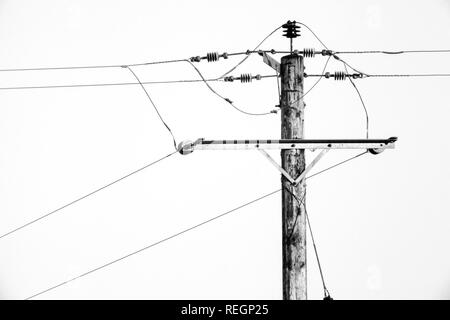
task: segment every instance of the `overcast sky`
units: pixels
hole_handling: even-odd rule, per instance
[[[448,135],[450,78],[372,78],[356,80],[370,114],[370,138],[400,137],[395,148],[376,156],[366,155],[308,181],[307,205],[329,291],[335,299],[450,299],[450,181]],[[131,1],[1,0],[0,5],[0,69],[49,66],[125,64],[192,57],[210,52],[238,52],[254,48],[267,34],[290,18],[308,24],[331,50],[405,50],[450,48],[450,0],[420,1]],[[0,239],[0,299],[22,299],[279,188],[280,173],[256,151],[196,151],[189,156],[176,155],[8,237]],[[38,217],[173,151],[172,139],[139,86],[108,87],[17,90],[0,90],[0,235]],[[281,299],[281,197],[277,194],[181,236],[40,296],[46,299]],[[161,85],[147,85],[147,89],[178,141],[203,137],[213,139],[280,138],[280,116],[253,117],[240,114],[209,91],[203,83]],[[365,116],[357,94],[349,82],[322,80],[306,98],[305,138],[364,138]],[[0,87],[135,81],[131,73],[124,68],[27,72],[0,72]],[[367,55],[341,55],[352,65],[368,73],[450,73],[449,54]],[[270,111],[277,103],[277,83],[271,78],[250,83],[213,83],[214,88],[249,112]],[[137,67],[133,70],[144,80],[198,79],[198,74],[186,63]],[[322,287],[312,247],[308,246],[308,298],[322,299]],[[241,59],[232,58],[214,63],[203,62],[196,64],[206,77],[219,76]],[[274,74],[255,54],[232,73]],[[329,152],[316,166],[317,171],[359,152],[337,150]],[[290,42],[278,32],[266,41],[261,49],[287,50]],[[294,47],[323,49],[307,30],[302,29]],[[321,73],[326,58],[305,59],[307,73]],[[331,72],[344,70],[333,58],[327,69]],[[315,80],[305,79],[305,89]],[[308,161],[315,155],[307,152]]]

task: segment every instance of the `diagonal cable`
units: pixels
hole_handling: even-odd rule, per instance
[[[101,191],[131,176],[171,156],[178,151],[175,151],[138,169],[131,172],[99,188],[60,207],[39,217],[20,226],[8,232],[1,235],[0,239],[4,238],[18,231],[35,223],[56,213],[64,209]]]
[[[222,99],[230,104],[233,108],[242,113],[247,115],[254,116],[260,116],[269,115],[277,112],[269,111],[271,112],[258,113],[254,113],[248,112],[237,107],[230,99],[225,97],[220,94],[214,89],[211,86],[197,67],[189,60],[184,60],[192,66],[199,75],[209,90]]]
[[[127,68],[132,74],[136,79],[145,93],[148,99],[152,105],[155,110],[161,121],[167,129],[171,135],[172,136],[173,144],[176,151],[177,149],[177,145],[176,140],[172,131],[162,117],[159,111],[142,82],[141,82],[139,78],[130,66],[124,66],[124,68]]]
[[[270,196],[275,194],[281,191],[281,189],[278,189],[255,199],[245,203],[237,207],[215,216],[209,219],[185,229],[144,247],[138,250],[132,252],[119,258],[113,260],[100,266],[90,270],[68,280],[55,285],[26,298],[25,301],[36,297],[60,287],[78,279],[86,276],[109,266],[130,257],[163,243],[202,226],[225,216],[229,214],[245,207]]]

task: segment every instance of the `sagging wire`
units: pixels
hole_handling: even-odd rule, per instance
[[[365,104],[361,94],[358,88],[351,77],[348,77],[348,79],[356,91],[358,95],[364,110],[366,119],[366,139],[370,138],[369,137],[369,118],[368,111]],[[347,73],[348,73],[347,65],[344,62],[344,67]]]
[[[243,59],[230,69],[221,76],[217,78],[222,78],[226,76],[232,72],[244,62],[248,59],[249,55],[248,53],[247,56],[243,58]],[[253,50],[254,51],[255,51],[271,36],[277,31],[283,27],[281,26],[280,26],[276,28],[271,32],[261,41],[258,44]]]
[[[308,93],[312,91],[316,86],[323,78],[325,74],[325,72],[331,57],[328,57],[324,65],[321,73],[319,77],[313,85],[303,94],[298,98],[291,102],[289,105],[290,106],[294,104],[305,97]]]
[[[199,75],[209,90],[215,94],[217,96],[228,103],[229,104],[235,109],[240,112],[247,115],[254,116],[260,116],[269,115],[277,112],[275,111],[277,110],[268,111],[270,112],[258,113],[252,113],[239,108],[233,102],[233,101],[228,98],[225,97],[220,94],[213,88],[211,86],[206,80],[203,75],[197,67],[188,59],[184,60],[191,65]]]
[[[172,137],[174,147],[176,151],[178,151],[177,144],[175,137],[172,131],[162,117],[158,109],[149,94],[145,87],[131,67],[127,65],[123,66],[123,68],[125,68],[129,70],[138,82],[145,93],[148,99],[155,110],[161,121],[167,129]]]
[[[365,105],[361,95],[353,80],[350,78],[348,78],[355,89],[359,97],[364,109],[366,116],[366,138],[370,137],[369,136],[369,118],[366,106]],[[369,76],[369,75],[365,73],[358,70],[336,55],[336,53],[332,53],[332,56],[337,60],[343,63],[344,66],[348,74],[348,70],[347,67],[364,76]],[[313,31],[310,27],[303,23],[299,22],[296,22],[299,24],[307,28],[326,50],[329,50],[327,46],[322,41]],[[323,73],[322,71],[322,75],[319,79],[319,80],[323,78]]]

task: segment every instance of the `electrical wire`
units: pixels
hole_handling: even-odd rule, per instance
[[[438,49],[436,50],[411,50],[391,51],[374,50],[364,51],[340,51],[334,52],[337,54],[389,54],[391,55],[409,53],[446,53],[450,52],[450,50],[446,49]]]
[[[40,71],[63,70],[86,69],[91,69],[114,68],[121,68],[125,66],[122,64],[115,64],[111,65],[99,65],[77,66],[69,66],[47,67],[42,67],[22,68],[18,68],[0,69],[0,72],[9,72],[32,71]],[[127,64],[127,66],[135,67],[136,66],[141,66],[172,63],[181,62],[185,59],[176,59],[174,60],[169,60],[150,62],[139,63],[131,64]]]
[[[344,66],[348,67],[353,70],[353,71],[362,75],[365,77],[367,77],[370,75],[357,69],[353,67],[347,62],[341,58],[339,57],[335,54],[331,55],[337,60],[341,62]]]
[[[288,193],[292,195],[299,205],[300,207],[303,205],[304,210],[307,223],[312,242],[315,255],[318,266],[324,292],[324,300],[328,300],[332,299],[326,285],[323,272],[320,261],[316,244],[311,225],[309,217],[304,200],[306,195],[306,189],[304,195],[301,200],[293,193],[287,188],[284,185],[284,188]],[[291,236],[295,228],[297,219],[299,215],[300,214],[297,214],[294,221],[293,229],[291,234]]]
[[[175,150],[177,151],[177,143],[174,135],[172,131],[162,117],[160,113],[145,87],[142,83],[139,78],[130,66],[125,66],[132,74],[136,79],[145,93],[148,99],[154,108],[159,117],[161,121],[165,126],[171,135],[172,137]]]
[[[281,189],[278,189],[241,205],[216,216],[171,235],[151,244],[148,245],[140,249],[118,258],[81,274],[77,276],[41,291],[25,299],[25,300],[29,300],[67,284],[78,279],[93,273],[125,259],[135,255],[165,242],[197,228],[211,222],[223,217],[229,214],[245,207],[256,202],[275,194],[281,191]]]
[[[358,95],[364,110],[366,119],[366,139],[369,139],[369,117],[367,109],[361,94],[359,90],[354,82],[351,78],[348,78],[350,82],[356,91]]]
[[[306,190],[301,200],[285,186],[282,187],[293,196],[300,206],[304,205],[303,206],[308,227],[313,245],[314,250],[322,282],[324,293],[324,300],[330,300],[332,299],[328,290],[326,284],[318,253],[318,252],[313,233],[309,217],[305,204]],[[307,177],[304,179],[306,180],[318,175],[338,166],[357,158],[368,152],[366,151],[364,152],[333,165]],[[295,217],[292,229],[288,238],[289,239],[291,238],[293,233],[295,229],[299,214],[299,212]]]
[[[372,77],[449,77],[450,75],[450,73],[444,73],[440,74],[436,73],[432,73],[428,74],[370,74],[367,76]]]
[[[328,57],[325,63],[321,73],[319,77],[313,85],[302,95],[289,104],[289,106],[293,105],[294,104],[305,97],[308,93],[312,91],[321,80],[322,80],[325,73],[326,69],[331,57]]]
[[[204,77],[198,68],[189,60],[184,60],[192,66],[199,75],[209,90],[222,99],[230,104],[233,108],[242,113],[247,115],[254,116],[261,116],[268,115],[275,112],[269,111],[271,112],[257,113],[251,113],[239,108],[228,98],[226,98],[220,94],[214,89],[210,86],[210,84],[206,81]]]
[[[351,83],[355,89],[362,103],[366,116],[366,138],[368,138],[369,134],[369,119],[367,109],[360,93],[354,82],[349,78]],[[356,72],[364,75],[366,76],[368,75],[356,69],[339,57],[338,57],[335,53],[331,55],[337,60],[343,63],[345,68],[348,74],[347,66]],[[313,31],[310,27],[303,23],[300,22],[296,22],[299,24],[307,28],[313,35],[321,44],[325,49],[329,50],[327,46],[322,41]],[[328,59],[323,71],[316,84],[322,79],[325,71],[326,66],[331,56]],[[303,98],[314,86],[312,88],[296,101]]]
[[[35,223],[56,213],[64,209],[101,191],[137,173],[142,171],[147,168],[152,166],[165,159],[168,158],[178,151],[175,151],[146,165],[123,176],[99,188],[60,207],[33,220],[26,223],[8,232],[1,235],[0,239],[4,238],[22,229]]]
[[[313,177],[323,173],[334,168],[339,166],[343,164],[359,157],[369,152],[367,150],[363,152],[349,158],[335,164],[326,168],[311,175],[305,178],[305,180]]]
[[[243,63],[248,59],[249,55],[248,53],[246,57],[245,57],[233,67],[230,69],[225,73],[222,76],[218,77],[219,79],[224,77],[228,75],[228,74],[232,72]],[[276,28],[271,32],[261,41],[259,43],[253,50],[253,52],[256,52],[257,49],[271,36],[277,31],[283,27],[281,26],[280,26]]]
[[[283,189],[278,189],[237,207],[219,215],[204,221],[189,228],[183,230],[170,236],[149,245],[131,253],[83,273],[66,281],[60,283],[26,298],[28,300],[36,297],[53,290],[92,273],[109,266],[115,263],[137,254],[143,251],[174,238],[208,223],[218,219],[222,217],[240,209],[256,202],[272,195],[281,191]],[[326,171],[336,167],[342,164],[358,157],[368,152],[363,153],[358,155],[336,164],[314,174],[305,178],[305,179],[309,179]],[[307,223],[310,225],[309,218]],[[173,153],[166,156],[167,157],[173,154]],[[163,159],[162,157],[158,162]],[[58,211],[63,208],[62,206]]]
[[[328,48],[322,41],[314,32],[309,26],[301,22],[296,21],[296,23],[302,26],[303,26],[308,29],[311,33],[320,43],[325,49],[329,50]]]
[[[117,86],[140,85],[140,82],[119,82],[115,83],[104,83],[82,84],[78,84],[56,85],[34,86],[24,86],[4,87],[0,87],[0,90],[8,90],[45,89],[71,88],[88,87],[94,87]],[[145,85],[166,84],[192,83],[207,82],[223,82],[223,79],[213,78],[215,79],[185,79],[177,80],[155,81],[141,81],[141,83]],[[265,75],[260,77],[262,79],[276,77],[279,75]]]
[[[367,109],[361,94],[358,88],[352,79],[353,78],[348,77],[347,79],[348,79],[356,91],[358,95],[364,110],[366,119],[366,139],[370,138],[369,137],[369,117]],[[347,65],[342,61],[347,74],[348,74],[348,72]]]
[[[0,90],[9,90],[32,89],[42,89],[65,88],[91,87],[117,86],[140,85],[140,83],[138,82],[120,82],[116,83],[105,83],[83,84],[77,84],[57,85],[35,86],[26,86],[4,87],[0,87]],[[196,79],[193,80],[189,79],[184,80],[178,80],[156,81],[144,81],[140,82],[145,85],[164,84],[189,83],[193,83],[204,82],[204,80],[200,80]],[[210,82],[214,82],[223,81],[220,79],[207,79],[205,81]]]

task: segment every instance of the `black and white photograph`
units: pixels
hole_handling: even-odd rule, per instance
[[[257,319],[276,314],[270,303],[284,304],[287,300],[316,300],[331,306],[342,300],[450,300],[450,152],[449,147],[450,89],[450,0],[235,1],[53,0],[0,0],[0,300],[113,300],[178,301],[166,319],[192,317],[217,319],[243,315]]]

